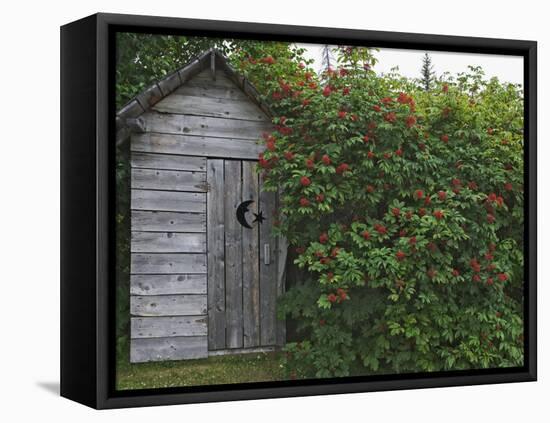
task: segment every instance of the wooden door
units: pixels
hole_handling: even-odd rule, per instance
[[[207,159],[207,224],[208,346],[209,350],[237,349],[272,346],[279,342],[276,315],[276,300],[280,290],[277,276],[276,241],[271,234],[276,194],[261,192],[261,179],[255,171],[255,162],[239,160]]]

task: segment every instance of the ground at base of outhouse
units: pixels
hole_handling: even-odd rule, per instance
[[[176,361],[156,362],[133,364],[121,362],[117,365],[116,384],[117,390],[160,388],[241,383],[276,381],[284,380],[285,376],[281,366],[279,353],[273,352],[219,356],[214,356],[204,359]]]

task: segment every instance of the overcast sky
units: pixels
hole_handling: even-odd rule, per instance
[[[495,76],[502,82],[523,83],[523,58],[519,56],[510,56],[463,53],[439,52],[428,51],[432,59],[433,68],[437,76],[449,71],[453,75],[460,72],[468,71],[467,65],[481,66],[485,72],[487,79]],[[404,76],[412,78],[419,78],[423,56],[426,51],[393,49],[382,48],[379,52],[375,52],[375,57],[379,60],[374,69],[377,73],[387,73],[394,67],[399,67],[399,73]],[[321,55],[322,45],[314,44],[297,44],[307,49],[305,56],[315,60],[314,69],[319,70],[321,66]]]

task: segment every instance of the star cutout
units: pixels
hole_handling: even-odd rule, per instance
[[[263,212],[261,211],[258,212],[260,213],[253,213],[254,217],[255,217],[252,223],[257,222],[260,224],[266,219],[263,216]]]

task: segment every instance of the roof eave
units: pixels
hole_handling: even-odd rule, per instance
[[[176,89],[185,83],[195,75],[212,66],[212,55],[214,55],[214,62],[216,66],[223,70],[226,74],[270,119],[273,115],[272,110],[249,80],[240,74],[231,66],[226,57],[216,49],[212,48],[202,53],[190,61],[184,66],[170,74],[158,82],[154,83],[124,105],[116,114],[116,144],[118,145],[125,141],[129,137],[132,128],[139,127],[139,117],[161,100],[170,94]]]

